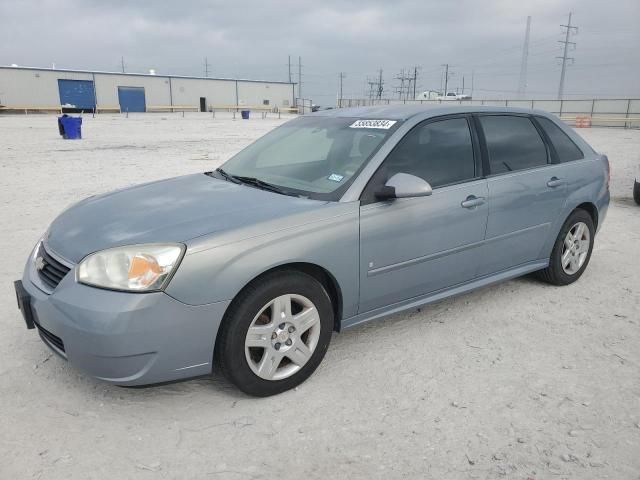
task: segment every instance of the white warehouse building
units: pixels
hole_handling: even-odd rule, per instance
[[[275,109],[290,108],[294,103],[294,84],[288,82],[164,75],[38,68],[32,67],[0,66],[0,106],[8,110],[59,110],[63,108],[67,111],[118,111],[138,112],[184,108],[206,111],[216,108],[244,105],[248,106]]]

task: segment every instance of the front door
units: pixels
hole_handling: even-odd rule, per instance
[[[206,104],[206,97],[200,97],[200,112],[205,112],[207,111]]]
[[[472,138],[469,121],[465,116],[451,118],[429,120],[414,127],[397,145],[374,175],[362,194],[360,216],[360,297],[359,312],[363,313],[472,280],[476,276],[477,252],[484,238],[488,214],[486,179],[481,178],[479,159]],[[377,201],[372,192],[395,174],[400,172],[419,176],[431,184],[433,191],[432,196],[381,201]]]

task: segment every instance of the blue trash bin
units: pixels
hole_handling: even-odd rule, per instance
[[[241,113],[242,119],[249,119],[250,115],[250,111],[248,110],[242,110]]]
[[[58,124],[60,135],[65,139],[82,139],[81,133],[82,117],[71,117],[65,114],[58,118]]]

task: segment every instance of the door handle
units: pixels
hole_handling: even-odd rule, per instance
[[[553,176],[547,183],[547,186],[551,188],[555,188],[565,184],[565,182],[557,177]]]
[[[461,206],[464,208],[470,209],[481,205],[485,203],[485,198],[483,197],[477,197],[473,195],[469,195],[465,200],[461,202]]]

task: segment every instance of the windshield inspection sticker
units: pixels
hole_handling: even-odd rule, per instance
[[[349,128],[363,128],[384,129],[388,129],[398,122],[390,120],[356,120]]]
[[[335,173],[330,175],[326,178],[329,180],[337,182],[341,182],[343,180],[344,176],[343,175],[335,174]]]

